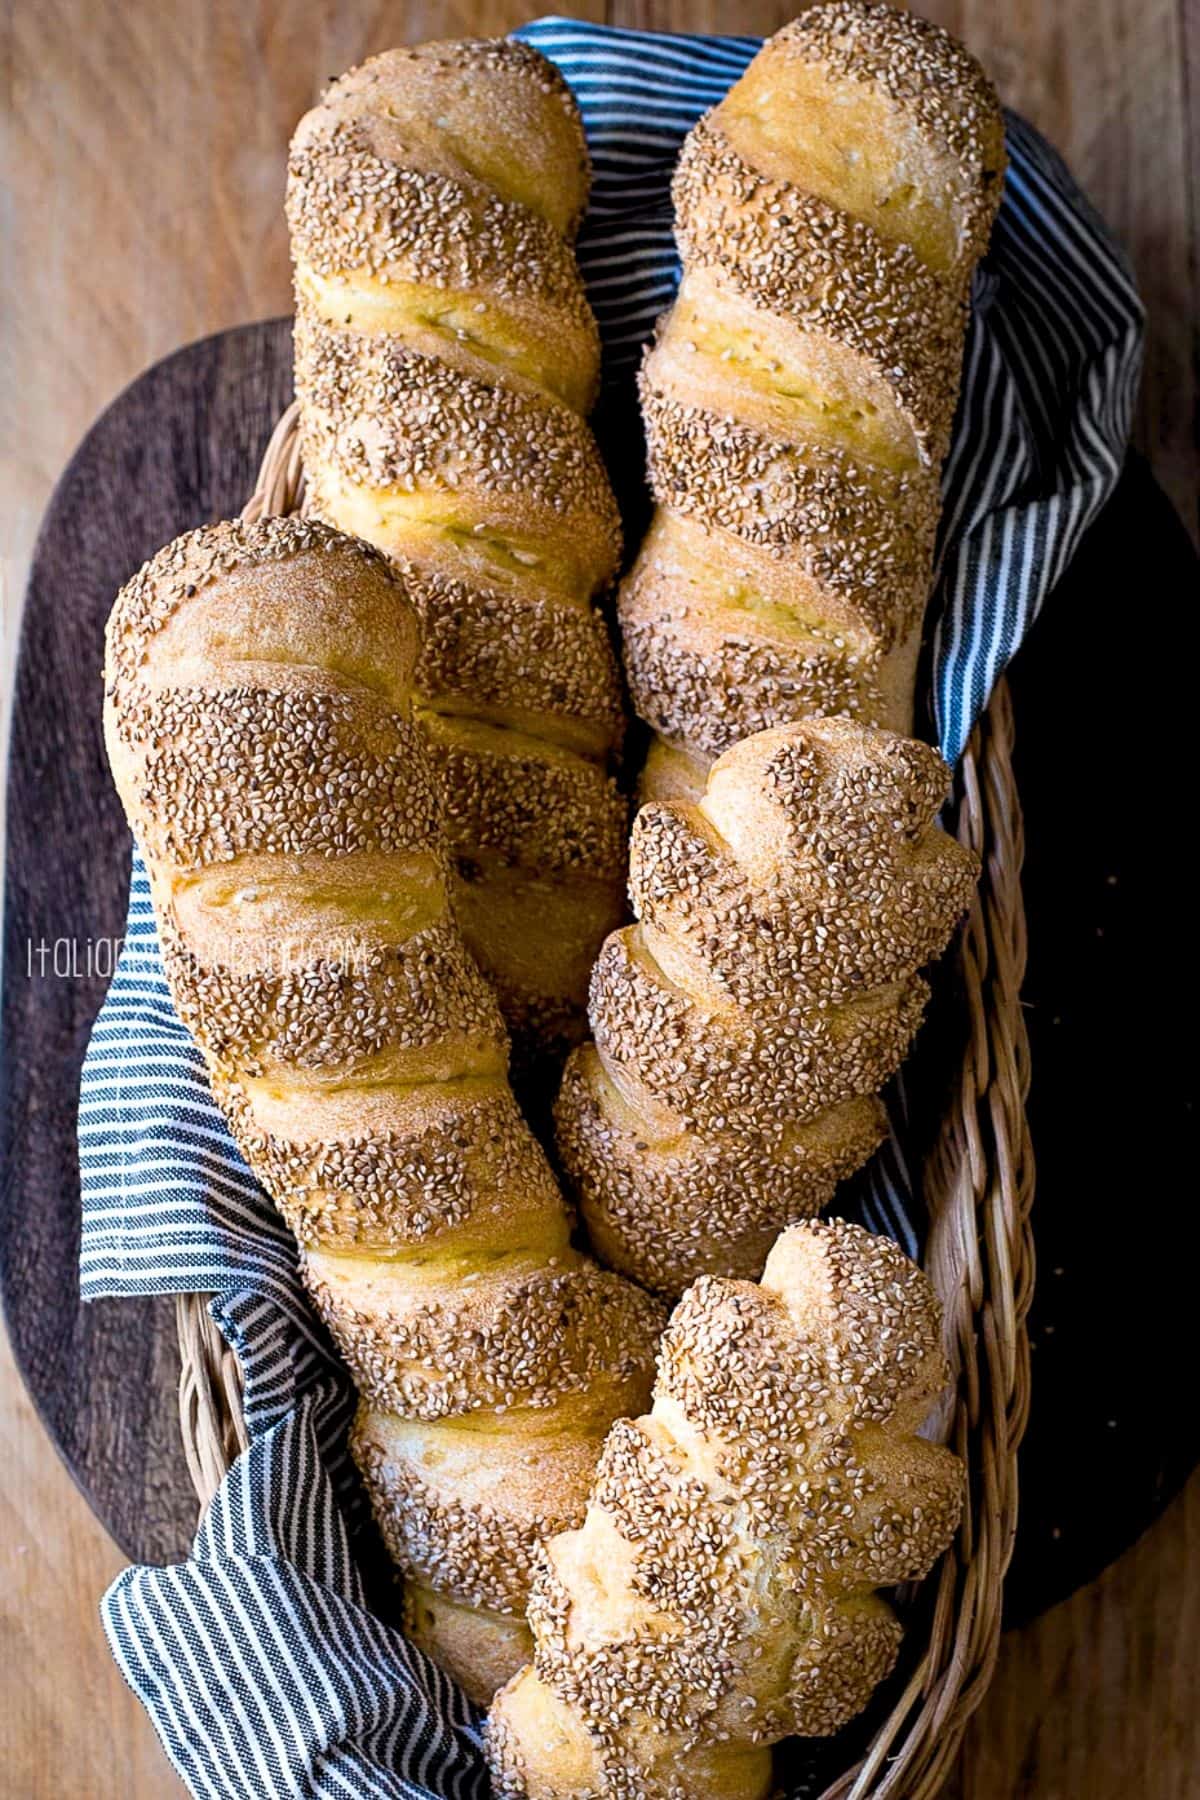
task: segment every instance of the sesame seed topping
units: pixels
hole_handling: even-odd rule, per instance
[[[775,1231],[826,1206],[838,1182],[861,1165],[883,1136],[885,1120],[876,1095],[903,1058],[922,1018],[928,989],[920,970],[941,952],[972,898],[976,859],[935,823],[948,787],[948,770],[932,747],[847,718],[805,720],[759,733],[728,750],[713,766],[701,802],[652,800],[636,816],[630,850],[630,897],[638,923],[610,935],[593,970],[588,1014],[595,1043],[572,1054],[555,1113],[559,1155],[604,1260],[659,1292],[675,1294],[698,1273],[759,1273]]]
[[[914,1434],[947,1380],[939,1309],[925,1276],[889,1241],[837,1220],[791,1227],[769,1257],[762,1284],[702,1277],[677,1306],[662,1342],[652,1411],[642,1419],[617,1421],[607,1437],[583,1526],[549,1541],[528,1610],[535,1641],[534,1664],[499,1695],[489,1722],[489,1751],[499,1792],[520,1795],[554,1773],[545,1756],[572,1731],[574,1768],[591,1768],[590,1785],[571,1789],[603,1797],[705,1793],[709,1751],[769,1745],[787,1735],[828,1736],[854,1717],[894,1662],[902,1630],[876,1589],[925,1575],[957,1529],[963,1494],[962,1466],[952,1453]]]
[[[426,630],[415,695],[433,733],[452,853],[472,870],[472,914],[504,909],[506,868],[539,872],[521,913],[534,940],[581,926],[560,878],[581,871],[612,886],[582,953],[592,952],[618,914],[625,814],[606,768],[621,736],[621,687],[604,620],[593,604],[611,585],[621,557],[620,519],[583,409],[596,389],[600,342],[571,246],[590,178],[580,113],[557,69],[529,47],[509,40],[474,40],[385,53],[336,81],[293,136],[287,199],[296,282],[296,378],[309,511],[373,540],[401,566]],[[470,943],[495,985],[524,1057],[542,1030],[570,1042],[581,1029],[582,984],[477,930]]]
[[[297,1236],[308,1288],[368,1402],[356,1443],[385,1536],[405,1568],[438,1592],[476,1607],[479,1657],[520,1643],[508,1622],[523,1608],[541,1537],[579,1519],[604,1430],[614,1417],[646,1406],[663,1313],[658,1301],[573,1250],[564,1200],[506,1082],[507,1040],[493,993],[465,947],[454,905],[461,859],[451,857],[440,801],[461,744],[435,714],[424,728],[410,716],[417,636],[405,569],[321,523],[273,519],[205,528],[163,549],[120,593],[109,625],[106,722],[115,778],[148,862],[165,966],[178,1011],[195,1036],[238,1145]],[[533,815],[515,821],[545,871],[558,847],[570,882],[611,879],[620,862],[618,803],[603,768],[551,743],[541,753],[560,823],[552,833]],[[501,730],[450,782],[452,832],[481,807],[472,842],[487,841],[486,804],[516,809],[519,732]],[[479,1461],[508,1466],[510,1486],[490,1497],[478,1487]],[[452,607],[454,588],[428,577],[420,589],[428,611]],[[531,599],[530,612],[561,623],[562,613]]]
[[[771,38],[729,95],[688,134],[672,185],[684,282],[643,363],[641,392],[655,523],[618,597],[626,670],[636,711],[672,747],[705,762],[748,734],[803,716],[840,714],[905,728],[916,643],[930,582],[940,501],[939,476],[957,401],[971,271],[986,247],[1004,176],[1003,121],[997,99],[975,61],[935,27],[869,0],[830,0]],[[865,154],[874,179],[854,175]]]

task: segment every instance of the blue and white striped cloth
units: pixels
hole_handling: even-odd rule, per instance
[[[183,1566],[128,1569],[103,1600],[103,1620],[115,1655],[185,1783],[206,1800],[318,1795],[323,1800],[466,1800],[486,1794],[476,1719],[452,1686],[367,1602],[355,1554],[363,1509],[344,1448],[352,1395],[300,1288],[292,1242],[237,1154],[165,987],[144,870],[135,857],[125,952],[94,1032],[82,1078],[79,1135],[83,1196],[82,1284],[85,1297],[213,1290],[213,1313],[243,1363],[250,1445],[222,1486]],[[1142,314],[1125,261],[1055,155],[1026,124],[1009,119],[1009,181],[990,252],[978,277],[960,413],[947,468],[938,582],[933,604],[932,708],[943,752],[955,761],[991,688],[1118,478],[1141,358]],[[629,390],[638,355],[678,278],[668,183],[683,134],[743,70],[757,41],[651,36],[550,18],[522,33],[561,65],[582,106],[596,169],[591,211],[578,248],[604,338],[610,390]],[[916,1248],[920,1217],[905,1175],[899,1106],[891,1143],[838,1206]]]

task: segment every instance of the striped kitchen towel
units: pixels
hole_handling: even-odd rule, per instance
[[[387,1601],[368,1594],[357,1552],[363,1507],[344,1447],[352,1394],[298,1283],[294,1245],[239,1158],[166,989],[143,866],[135,856],[125,951],[92,1038],[82,1077],[79,1135],[83,1195],[82,1288],[89,1297],[213,1290],[213,1314],[243,1364],[250,1443],[209,1508],[188,1561],[174,1569],[130,1568],[103,1600],[104,1627],[126,1678],[147,1707],[170,1759],[194,1794],[213,1800],[319,1795],[324,1800],[466,1800],[486,1793],[476,1721],[465,1701],[387,1619]],[[954,762],[995,682],[1119,475],[1138,375],[1143,317],[1125,262],[1056,155],[1025,123],[1008,119],[1009,177],[991,249],[978,275],[960,410],[945,477],[945,506],[933,607],[930,707],[943,752]],[[581,102],[594,160],[595,188],[579,251],[605,344],[607,403],[628,409],[638,355],[678,279],[668,183],[683,134],[743,70],[757,41],[653,36],[549,18],[521,33],[559,63]],[[891,1142],[838,1207],[916,1249],[921,1218],[903,1162],[904,1119],[897,1094]],[[797,1800],[826,1774],[818,1759],[792,1778]]]

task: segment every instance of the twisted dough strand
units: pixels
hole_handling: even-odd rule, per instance
[[[585,416],[597,384],[600,344],[570,245],[587,196],[588,162],[579,113],[558,71],[526,44],[497,39],[389,51],[338,79],[296,129],[289,167],[288,204],[296,284],[296,376],[310,512],[376,544],[399,562],[423,628],[414,695],[440,775],[459,914],[468,943],[493,982],[522,1049],[577,1034],[594,950],[620,915],[627,815],[605,765],[621,734],[620,686],[605,624],[591,603],[616,575],[621,545],[618,513]]]
[[[105,722],[111,765],[132,828],[146,856],[168,978],[179,1013],[204,1052],[214,1092],[249,1163],[299,1238],[303,1276],[362,1393],[353,1444],[386,1539],[407,1576],[413,1633],[483,1702],[528,1653],[524,1611],[537,1541],[580,1518],[594,1461],[610,1420],[645,1402],[661,1316],[653,1301],[573,1250],[563,1200],[507,1085],[507,1038],[492,994],[464,946],[454,914],[434,769],[410,708],[418,622],[403,582],[379,553],[316,522],[276,518],[204,528],[167,545],[120,593],[108,625]]]
[[[549,1541],[530,1605],[535,1659],[495,1700],[487,1732],[495,1789],[501,1800],[760,1800],[771,1790],[771,1744],[788,1735],[827,1736],[853,1718],[894,1663],[902,1630],[876,1589],[924,1575],[954,1535],[962,1500],[962,1466],[952,1453],[915,1435],[948,1378],[936,1301],[926,1279],[893,1243],[839,1221],[791,1227],[771,1251],[761,1285],[703,1277],[677,1306],[663,1341],[650,1416],[618,1422],[607,1437],[583,1526]]]
[[[740,738],[803,715],[843,713],[905,731],[911,727],[913,677],[939,510],[939,476],[957,395],[971,273],[985,246],[1003,182],[1003,123],[997,100],[976,62],[944,32],[904,11],[863,0],[816,4],[769,41],[722,103],[692,129],[680,158],[673,189],[684,279],[643,367],[641,391],[656,516],[618,599],[625,663],[634,707],[658,734],[643,778],[647,794],[699,793],[706,764]]]
[[[580,1198],[593,1247],[605,1262],[655,1289],[674,1295],[699,1273],[758,1275],[775,1234],[792,1220],[816,1213],[878,1144],[887,1123],[877,1092],[898,1066],[922,1017],[928,988],[918,970],[940,953],[971,897],[976,860],[934,823],[949,784],[946,766],[928,745],[844,718],[806,720],[754,735],[715,762],[700,802],[652,800],[637,814],[631,847],[630,892],[638,923],[609,936],[594,971],[589,1009],[595,1044],[578,1047],[568,1062],[556,1109],[559,1151]]]

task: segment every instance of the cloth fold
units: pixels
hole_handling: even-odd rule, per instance
[[[454,1683],[367,1608],[351,1536],[329,1461],[331,1443],[341,1451],[349,1415],[347,1384],[328,1372],[314,1377],[297,1371],[297,1384],[274,1423],[255,1422],[251,1446],[237,1461],[205,1514],[188,1561],[172,1568],[127,1568],[103,1599],[103,1625],[123,1675],[150,1712],[171,1762],[193,1793],[242,1800],[248,1795],[386,1796],[390,1800],[471,1800],[486,1793],[477,1720]],[[288,1334],[288,1318],[267,1302],[235,1319],[218,1305],[217,1316],[235,1344],[244,1332]]]
[[[207,1086],[202,1059],[174,1014],[163,973],[144,868],[135,852],[125,950],[94,1031],[81,1078],[79,1137],[83,1209],[81,1284],[84,1297],[213,1291],[213,1315],[242,1362],[249,1443],[204,1517],[189,1559],[178,1567],[127,1569],[104,1598],[101,1616],[114,1653],[184,1782],[203,1800],[298,1796],[327,1800],[470,1800],[487,1792],[476,1717],[449,1680],[368,1608],[359,1567],[364,1507],[344,1444],[354,1396],[299,1283],[294,1244],[240,1158]],[[943,482],[945,502],[931,610],[930,707],[943,753],[954,763],[995,683],[1119,476],[1141,361],[1142,311],[1123,257],[1051,148],[1023,120],[1008,118],[1009,177],[990,252],[978,275],[959,412]],[[519,33],[558,63],[580,100],[593,158],[595,186],[578,252],[604,339],[607,395],[628,402],[637,359],[678,280],[669,187],[682,136],[743,70],[758,40],[650,35],[552,18]],[[892,1136],[865,1172],[838,1194],[838,1210],[919,1250],[922,1214],[905,1165],[903,1093],[891,1096]]]

